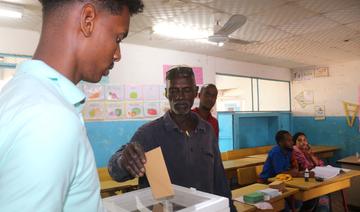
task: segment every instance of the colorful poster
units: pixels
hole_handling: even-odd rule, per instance
[[[156,117],[160,115],[160,102],[144,102],[144,111],[145,117]]]
[[[325,105],[317,105],[315,106],[314,107],[315,112],[314,119],[317,120],[325,120]]]
[[[107,102],[105,105],[105,118],[109,120],[113,120],[125,118],[125,108],[124,103],[120,102]]]
[[[85,106],[83,111],[84,119],[87,120],[100,120],[104,119],[104,103],[102,102],[87,102]]]
[[[199,85],[205,84],[204,83],[203,75],[203,71],[202,67],[192,67],[195,77],[196,84]],[[163,72],[164,84],[166,81],[166,72],[174,65],[163,65]]]
[[[360,105],[360,86],[359,84],[358,91],[358,105]],[[360,131],[360,109],[359,111],[358,117],[359,121],[358,119],[359,127],[359,133]]]
[[[127,103],[126,108],[126,113],[128,118],[142,118],[144,117],[143,108],[143,103],[141,102],[134,102],[130,103]]]
[[[143,89],[143,99],[146,100],[159,100],[160,96],[159,90],[159,86],[157,85],[144,85],[142,91]]]
[[[88,100],[103,100],[104,98],[104,86],[100,84],[83,83],[82,88],[84,92],[87,97]]]
[[[143,93],[142,86],[138,85],[126,85],[125,90],[125,99],[129,101],[138,101],[143,100]]]
[[[108,85],[106,86],[105,87],[105,96],[106,100],[115,101],[122,101],[124,100],[125,90],[123,85]]]

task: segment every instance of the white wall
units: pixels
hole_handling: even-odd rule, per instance
[[[186,64],[192,66],[199,66],[203,68],[204,74],[204,82],[207,83],[215,82],[215,73],[220,73],[258,77],[273,79],[290,80],[291,74],[289,69],[237,61],[230,60],[199,54],[142,46],[130,44],[121,44],[122,60],[116,64],[109,77],[110,83],[123,84],[163,84],[163,73],[162,68],[163,64]],[[36,48],[40,36],[38,32],[28,30],[24,30],[0,27],[0,53],[23,54],[32,55]]]
[[[353,61],[351,62],[338,64],[329,66],[330,77],[316,78],[310,80],[298,81],[292,81],[292,108],[294,115],[301,116],[314,116],[314,105],[309,105],[303,108],[298,104],[294,98],[297,95],[302,91],[307,90],[314,91],[314,101],[315,105],[325,105],[325,110],[326,116],[344,116],[344,111],[342,101],[352,102],[358,104],[358,100],[360,81],[360,61]]]
[[[122,44],[121,48],[122,56],[122,60],[116,64],[110,75],[110,83],[127,84],[163,84],[163,72],[162,68],[163,64],[171,64],[169,65],[183,64],[202,67],[204,72],[204,83],[215,83],[215,74],[220,73],[258,77],[273,79],[290,80],[291,74],[289,69],[270,66],[256,64],[230,60],[215,57],[192,53],[156,48],[149,47],[130,44]]]
[[[39,32],[27,30],[16,29],[10,28],[0,27],[0,52],[3,53],[16,54],[29,55],[33,55],[33,52],[34,53],[39,40],[40,35]]]

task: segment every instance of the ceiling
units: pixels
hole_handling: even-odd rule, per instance
[[[298,68],[310,66],[322,66],[355,60],[360,60],[360,0],[144,0],[145,8],[143,13],[132,18],[129,37],[124,42],[129,43],[198,53],[230,59],[289,68]],[[153,33],[152,26],[157,23],[165,21],[193,27],[194,29],[213,30],[216,21],[219,20],[222,25],[234,14],[241,14],[247,16],[247,22],[238,30],[233,33],[230,37],[256,42],[248,45],[226,43],[222,47],[193,40],[185,40],[163,37]],[[0,26],[22,28],[39,31],[41,24],[41,9],[37,0],[8,0],[8,2],[24,5],[24,18],[19,21],[0,19]]]

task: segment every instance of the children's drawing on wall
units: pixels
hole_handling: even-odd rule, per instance
[[[136,101],[143,100],[143,93],[142,86],[138,85],[126,85],[125,88],[125,94],[126,100],[131,101]]]
[[[109,86],[105,86],[105,94],[106,100],[113,101],[120,101],[124,100],[125,91],[124,90],[124,86],[122,85],[107,85]]]
[[[124,103],[120,102],[107,102],[105,105],[105,118],[109,120],[114,120],[121,119],[125,118],[125,108]]]
[[[310,90],[306,90],[308,91],[303,91],[299,93],[299,94],[295,96],[295,99],[302,108],[304,108],[308,105],[310,105],[314,104],[314,92]]]
[[[104,103],[102,102],[98,102],[92,101],[94,102],[87,102],[84,108],[83,113],[85,119],[88,120],[100,120],[104,119]]]
[[[359,105],[357,104],[346,102],[344,100],[343,105],[345,114],[348,126],[352,128],[355,122],[356,115],[358,114],[359,110]]]
[[[144,117],[143,108],[143,103],[141,102],[135,102],[131,103],[127,103],[126,107],[127,115],[128,118],[142,118]]]
[[[160,96],[159,90],[159,86],[157,85],[144,85],[143,88],[143,94],[144,100],[150,100],[154,101],[155,100],[159,100]]]
[[[82,88],[84,92],[87,97],[88,100],[103,100],[104,98],[104,86],[102,84],[96,83],[98,84],[87,83],[83,83]]]
[[[144,102],[144,111],[145,117],[155,117],[159,116],[160,112],[160,103],[158,102]]]
[[[317,120],[325,120],[325,105],[315,105],[314,108],[315,112],[314,119]]]

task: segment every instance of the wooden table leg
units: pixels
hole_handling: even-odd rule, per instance
[[[330,193],[326,196],[328,196],[329,202],[329,208],[330,212],[332,212],[332,206],[331,193]]]
[[[291,197],[291,208],[292,212],[296,212],[295,201],[296,201],[294,195],[291,195],[290,199]]]
[[[341,190],[341,194],[343,202],[344,211],[347,212],[348,212],[348,210],[346,198],[344,192],[344,190]]]

